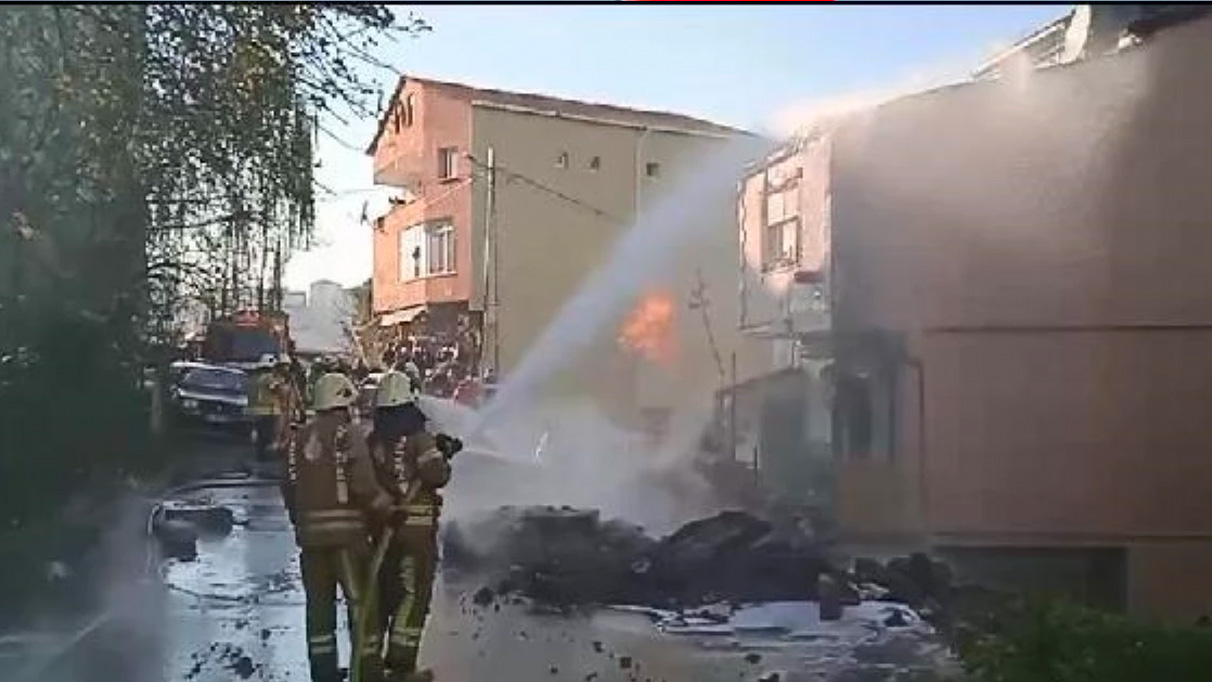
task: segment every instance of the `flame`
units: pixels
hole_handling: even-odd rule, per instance
[[[642,297],[622,325],[618,341],[624,347],[651,361],[667,364],[674,362],[677,349],[675,320],[676,302],[674,296],[666,291],[649,292]]]

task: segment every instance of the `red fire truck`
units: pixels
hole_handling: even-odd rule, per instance
[[[266,355],[282,355],[289,351],[289,331],[288,316],[281,312],[242,311],[213,321],[207,327],[202,346],[202,358],[205,362],[248,370],[252,368]]]

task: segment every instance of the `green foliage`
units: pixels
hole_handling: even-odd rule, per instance
[[[1160,625],[1058,602],[1034,600],[1022,602],[1000,616],[998,625],[989,632],[975,637],[961,647],[961,656],[973,682],[1195,682],[1212,679],[1212,628]]]
[[[7,5],[0,8],[0,514],[12,521],[55,505],[97,471],[126,467],[145,444],[146,394],[139,389],[142,365],[155,359],[154,344],[170,339],[175,315],[191,298],[221,312],[268,297],[266,281],[277,258],[311,240],[314,218],[313,141],[322,117],[366,114],[373,91],[360,71],[381,37],[425,31],[419,19],[397,23],[396,13],[383,5],[230,4]]]

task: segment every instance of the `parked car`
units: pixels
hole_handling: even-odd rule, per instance
[[[247,413],[248,375],[240,369],[197,363],[188,363],[179,367],[179,377],[172,386],[170,393],[173,415],[183,425],[200,425],[245,434],[251,426],[251,419]]]

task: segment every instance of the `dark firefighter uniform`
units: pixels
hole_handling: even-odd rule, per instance
[[[369,525],[366,514],[386,514],[392,498],[377,485],[366,445],[366,435],[351,421],[349,408],[356,394],[351,382],[340,374],[326,374],[317,380],[313,402],[314,418],[293,433],[287,459],[287,474],[283,483],[283,495],[295,529],[306,600],[307,649],[313,682],[337,682],[336,600],[339,584],[349,606],[350,631],[355,633],[360,609],[374,609],[374,604],[364,599],[369,563]],[[380,674],[382,641],[379,635],[371,635],[359,643],[355,634],[350,655],[362,657],[362,667],[372,678]],[[366,615],[373,622],[378,618],[373,612]]]
[[[432,679],[432,672],[416,670],[421,637],[429,609],[438,556],[437,533],[442,501],[440,490],[449,480],[451,472],[448,458],[458,450],[457,441],[444,436],[436,437],[425,429],[425,417],[415,405],[415,393],[410,377],[394,370],[382,376],[376,396],[375,428],[369,439],[372,457],[381,486],[392,494],[397,512],[377,533],[376,542],[390,541],[379,573],[380,629],[387,642],[386,665],[394,679],[411,682]]]

